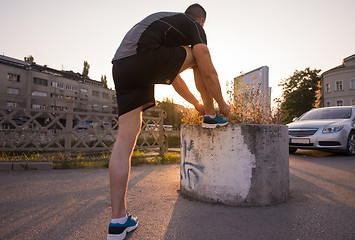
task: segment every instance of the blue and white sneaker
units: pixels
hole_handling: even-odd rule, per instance
[[[127,214],[128,219],[127,219],[126,223],[122,224],[116,223],[110,223],[109,226],[109,232],[107,236],[107,240],[124,240],[126,236],[127,233],[132,231],[137,228],[138,224],[138,219],[134,216],[133,216],[128,213]]]
[[[203,128],[207,128],[212,129],[220,126],[224,126],[228,124],[228,119],[225,118],[217,112],[216,113],[216,117],[212,118],[208,116],[204,116],[203,119],[202,129]]]

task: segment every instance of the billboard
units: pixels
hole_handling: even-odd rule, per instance
[[[235,89],[238,89],[236,88],[241,82],[244,86],[248,84],[252,86],[257,86],[260,82],[260,90],[264,90],[268,95],[270,101],[271,93],[271,88],[269,88],[269,67],[265,66],[263,66],[258,68],[247,73],[241,75],[235,78],[234,79],[234,85],[236,86]]]
[[[265,92],[270,93],[269,84],[269,69],[267,66],[263,66],[259,68],[258,68],[247,73],[241,75],[235,78],[234,79],[234,80],[236,84],[240,83],[252,85],[253,84],[261,83],[261,89],[265,90]]]

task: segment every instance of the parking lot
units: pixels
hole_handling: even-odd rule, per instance
[[[290,199],[285,203],[272,206],[244,208],[240,207],[230,207],[187,200],[179,195],[179,165],[164,165],[133,167],[127,197],[129,210],[140,218],[138,229],[128,236],[129,240],[142,239],[191,239],[195,240],[218,239],[239,239],[243,240],[270,239],[282,240],[287,239],[337,239],[346,240],[355,239],[355,158],[331,153],[309,150],[299,150],[290,156]],[[0,172],[0,239],[87,239],[105,239],[107,227],[110,220],[110,206],[108,173],[107,169],[82,169],[78,170],[7,171]]]

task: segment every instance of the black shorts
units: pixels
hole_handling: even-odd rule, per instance
[[[145,49],[138,54],[114,61],[113,64],[113,77],[116,90],[119,115],[120,116],[143,105],[143,111],[155,105],[154,90],[154,84],[171,84],[179,72],[186,57],[186,50],[182,47],[151,46],[151,47]]]

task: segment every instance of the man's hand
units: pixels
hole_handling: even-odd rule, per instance
[[[199,103],[194,106],[195,108],[199,113],[199,115],[203,115],[201,116],[205,115],[205,110],[203,105]]]
[[[197,111],[198,111],[200,115],[204,115],[205,114],[205,110],[203,105],[199,103],[199,102],[195,97],[189,90],[186,84],[179,74],[175,79],[172,84],[177,93],[194,106]]]

